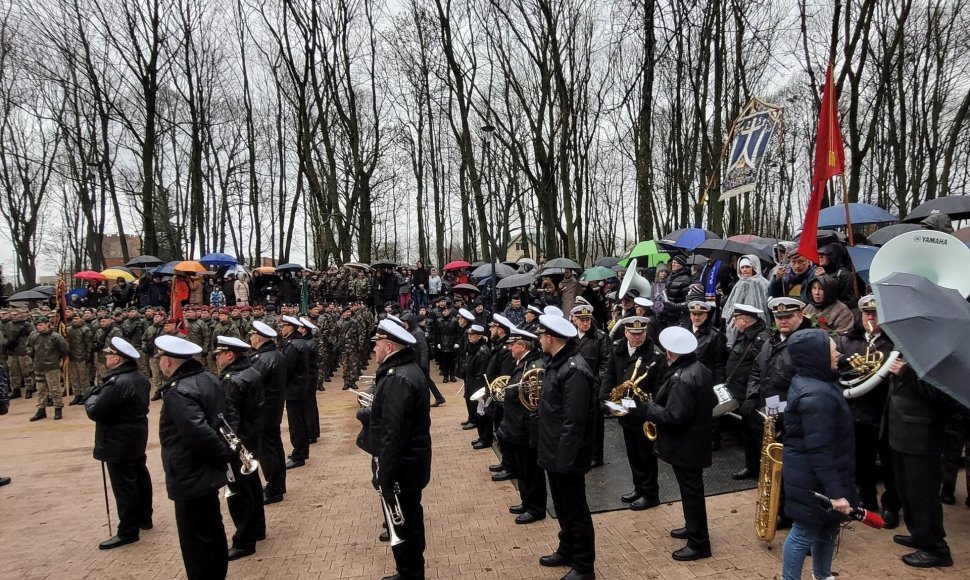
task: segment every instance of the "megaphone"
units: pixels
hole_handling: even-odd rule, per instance
[[[638,296],[647,297],[651,295],[651,283],[638,273],[633,263],[629,266],[623,277],[620,288],[617,296],[622,299],[626,294],[632,290],[636,291]]]
[[[917,230],[897,236],[882,246],[874,256],[869,269],[869,283],[876,283],[896,272],[915,274],[923,277],[938,285],[956,290],[964,297],[970,296],[970,271],[964,266],[970,263],[970,248],[956,237],[946,233],[932,230]]]

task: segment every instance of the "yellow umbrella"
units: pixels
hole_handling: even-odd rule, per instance
[[[172,269],[180,273],[203,273],[207,272],[207,268],[197,261],[188,260],[177,263]]]
[[[136,280],[135,276],[127,271],[115,268],[108,268],[100,273],[110,280],[115,280],[120,277],[128,282],[132,282]]]
[[[262,266],[257,268],[254,270],[262,274],[271,274],[276,272],[276,268],[272,266]]]

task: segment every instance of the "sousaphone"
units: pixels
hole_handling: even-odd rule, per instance
[[[651,293],[651,283],[637,272],[633,261],[632,260],[630,266],[627,270],[624,275],[618,292],[617,297],[622,299],[630,290],[636,290],[639,296],[644,297],[650,297]]]

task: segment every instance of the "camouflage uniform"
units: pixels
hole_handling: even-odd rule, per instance
[[[69,354],[69,347],[64,337],[48,328],[45,332],[33,331],[26,341],[26,351],[33,361],[35,386],[37,391],[37,410],[45,410],[47,398],[51,398],[55,409],[61,409],[63,405],[63,386],[61,380],[61,371],[60,367],[61,359]]]
[[[362,354],[362,350],[368,347],[369,338],[363,318],[358,314],[342,320],[339,347],[343,371],[344,389],[355,388],[363,368],[367,362],[366,351]]]
[[[146,328],[141,343],[141,351],[145,353],[145,356],[148,360],[150,373],[149,375],[151,387],[151,397],[155,397],[163,381],[159,365],[159,356],[156,356],[157,350],[154,344],[154,339],[162,334],[164,326],[161,319]]]
[[[94,335],[95,384],[100,384],[104,376],[108,371],[106,364],[106,358],[103,351],[111,338],[117,337],[124,338],[120,329],[114,325],[113,319],[106,317],[101,320],[112,320],[108,326],[103,326],[98,328]]]
[[[69,348],[69,360],[68,365],[70,385],[77,395],[84,389],[92,384],[92,360],[94,344],[94,336],[88,325],[71,323],[66,330],[66,338]]]
[[[32,324],[26,320],[14,320],[7,323],[4,329],[4,340],[10,386],[15,395],[23,389],[25,397],[30,397],[35,390],[34,376],[32,362],[26,351],[26,342],[33,330]]]

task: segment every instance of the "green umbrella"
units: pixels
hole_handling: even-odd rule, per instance
[[[595,266],[586,270],[580,275],[579,280],[580,282],[587,281],[597,281],[617,277],[617,273],[609,268],[600,266]]]
[[[665,252],[652,240],[639,242],[631,251],[620,260],[619,265],[623,267],[627,267],[633,258],[638,258],[640,267],[648,266],[653,267],[661,263],[669,262],[670,258],[669,254]]]

